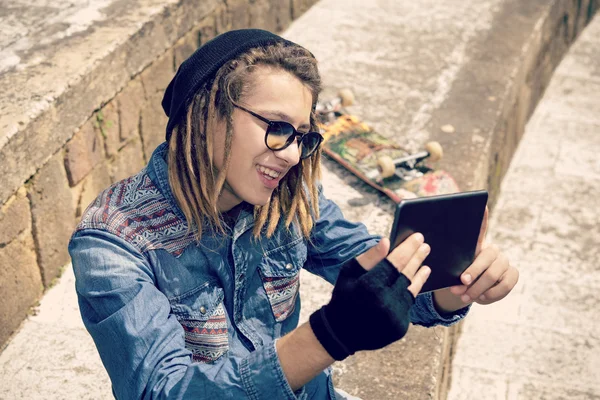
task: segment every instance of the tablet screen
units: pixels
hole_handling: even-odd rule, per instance
[[[488,196],[487,190],[474,191],[404,200],[398,204],[395,214],[395,218],[390,239],[392,250],[412,234],[418,232],[422,233],[432,249],[423,264],[431,267],[431,274],[422,289],[421,293],[461,284],[460,276],[473,262],[478,238]]]

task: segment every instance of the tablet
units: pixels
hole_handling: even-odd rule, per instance
[[[481,190],[403,200],[396,207],[395,218],[390,237],[391,249],[396,247],[413,233],[419,232],[423,234],[426,242],[432,249],[423,264],[431,267],[431,274],[422,289],[421,293],[461,284],[460,275],[473,263],[478,238],[488,197],[487,191]]]

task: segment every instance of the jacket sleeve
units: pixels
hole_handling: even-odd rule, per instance
[[[361,254],[378,243],[382,237],[370,234],[364,224],[346,221],[338,205],[325,197],[321,185],[319,191],[319,200],[320,216],[317,221],[308,244],[308,258],[305,267],[310,272],[323,278],[332,284],[336,281],[341,267],[345,262]],[[415,303],[410,312],[411,320],[413,324],[429,327],[440,325],[449,326],[456,323],[466,316],[469,306],[455,312],[443,315],[439,314],[434,305],[432,292],[417,295]]]
[[[110,233],[94,229],[88,229],[74,234],[69,244],[69,249],[76,278],[76,287],[81,314],[85,325],[93,339],[112,382],[114,395],[118,399],[147,399],[236,398],[265,399],[269,398],[296,399],[287,382],[277,356],[274,343],[268,344],[245,357],[230,356],[213,364],[192,363],[190,352],[185,347],[183,328],[171,313],[169,300],[155,287],[154,274],[147,260],[129,243]]]
[[[324,196],[321,185],[319,188],[319,207],[320,215],[313,229],[308,245],[308,256],[305,268],[312,273],[321,276],[333,285],[337,279],[341,266],[347,261],[361,254],[379,242],[379,236],[369,234],[364,224],[352,222],[345,219],[338,205]]]

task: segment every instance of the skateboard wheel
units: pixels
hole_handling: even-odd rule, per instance
[[[379,170],[382,177],[384,178],[388,178],[394,175],[395,173],[395,165],[392,158],[388,156],[383,156],[377,159],[377,161],[378,170]]]
[[[339,91],[338,95],[341,100],[341,103],[343,107],[345,107],[353,105],[355,100],[353,92],[349,89],[343,89]]]
[[[429,159],[433,162],[435,162],[439,160],[443,157],[443,151],[442,146],[438,143],[440,142],[433,141],[429,142],[428,142],[425,146],[426,151],[430,154]]]

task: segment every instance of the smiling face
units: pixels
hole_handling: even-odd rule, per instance
[[[233,135],[229,165],[226,176],[226,182],[218,201],[218,207],[221,212],[227,211],[243,201],[259,206],[267,204],[274,190],[286,173],[300,161],[300,155],[296,141],[285,149],[278,151],[269,150],[265,143],[265,134],[268,124],[240,109],[234,107],[233,116]],[[245,97],[241,99],[240,105],[270,120],[282,120],[290,123],[300,132],[308,132],[310,125],[310,114],[313,100],[311,92],[298,78],[287,72],[277,69],[262,66],[257,68],[252,75],[253,87]],[[214,145],[214,157],[215,167],[220,170],[223,165],[225,141],[225,122],[221,121],[215,132]]]

